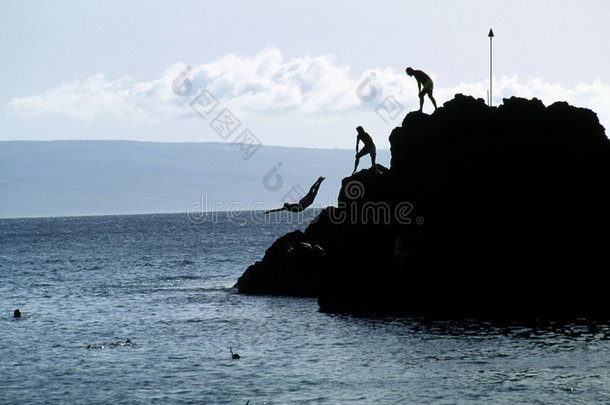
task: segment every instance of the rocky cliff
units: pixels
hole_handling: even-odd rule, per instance
[[[337,207],[326,207],[304,232],[290,233],[274,243],[261,262],[252,265],[235,284],[240,293],[303,295],[318,296],[321,311],[366,314],[416,314],[458,317],[531,318],[610,317],[610,308],[605,302],[604,282],[609,262],[607,254],[610,243],[610,199],[606,190],[610,175],[610,143],[594,112],[559,102],[546,106],[536,99],[509,98],[497,107],[488,107],[483,100],[458,94],[430,115],[412,111],[390,135],[392,157],[390,170],[379,165],[377,171],[366,169],[342,180]]]

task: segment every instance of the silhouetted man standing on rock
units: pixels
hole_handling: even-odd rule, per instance
[[[376,148],[371,136],[366,132],[364,130],[362,126],[357,126],[357,137],[356,148],[355,165],[354,170],[352,174],[354,174],[358,166],[360,158],[369,153],[371,157],[372,167],[376,170],[375,160],[376,156]],[[360,141],[362,141],[364,146],[359,152],[358,150]]]
[[[424,72],[420,70],[415,70],[410,67],[406,67],[406,73],[410,76],[414,76],[417,82],[419,94],[420,102],[420,106],[419,111],[422,112],[424,100],[424,96],[427,94],[432,102],[436,111],[437,106],[435,100],[433,97],[433,89],[434,85],[432,79]]]

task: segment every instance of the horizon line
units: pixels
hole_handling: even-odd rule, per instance
[[[240,143],[213,141],[203,141],[199,142],[195,141],[186,141],[182,142],[176,141],[149,141],[120,139],[54,139],[52,140],[0,140],[0,143],[51,143],[55,142],[59,143],[64,142],[81,142],[86,143],[101,142],[105,142],[149,144],[168,144],[172,145],[185,144],[206,144],[227,145],[231,146],[240,145],[245,145],[244,143]],[[272,147],[283,148],[300,149],[323,150],[339,150],[352,151],[354,148],[334,148],[314,147],[294,146],[270,144],[266,144],[262,147]],[[377,147],[377,150],[385,150],[390,151],[390,148]]]

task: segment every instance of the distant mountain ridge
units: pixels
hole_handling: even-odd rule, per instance
[[[281,206],[281,202],[300,198],[321,174],[327,178],[321,187],[314,206],[323,207],[336,201],[340,180],[351,173],[355,151],[296,148],[263,145],[247,160],[239,145],[224,143],[169,143],[118,141],[76,141],[0,141],[0,218],[29,217],[187,212],[189,209],[212,211],[247,209]],[[377,161],[389,164],[389,151],[380,149]],[[361,168],[371,164],[366,156],[360,163]]]

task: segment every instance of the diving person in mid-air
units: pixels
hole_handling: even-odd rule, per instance
[[[286,210],[292,212],[300,212],[302,211],[312,204],[317,194],[319,187],[321,183],[325,178],[325,177],[320,176],[316,182],[312,185],[308,193],[296,203],[284,203],[283,207],[271,210],[265,212],[265,214]]]

